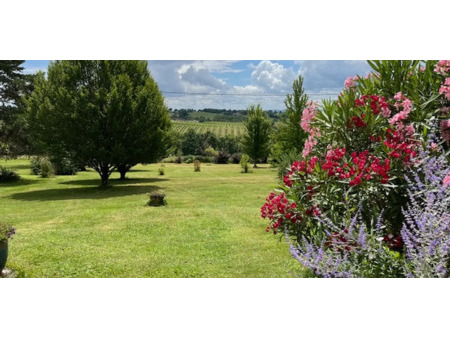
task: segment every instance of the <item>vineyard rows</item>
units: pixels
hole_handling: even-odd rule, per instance
[[[197,122],[173,121],[173,126],[175,131],[182,134],[186,133],[189,129],[193,129],[198,133],[205,133],[209,131],[213,132],[217,136],[221,137],[226,135],[239,136],[243,135],[245,128],[243,123],[235,122],[205,122],[201,123]]]

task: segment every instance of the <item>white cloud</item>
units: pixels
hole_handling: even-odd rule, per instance
[[[269,61],[261,61],[255,68],[252,73],[251,77],[254,83],[258,86],[271,92],[283,92],[288,91],[292,87],[292,83],[296,76],[296,75],[292,68],[285,68],[283,65]]]
[[[284,102],[285,96],[260,96],[266,94],[280,94],[292,91],[292,83],[300,74],[304,76],[304,84],[306,92],[315,93],[321,93],[324,95],[311,95],[311,99],[316,100],[333,97],[325,93],[336,93],[342,90],[345,79],[356,74],[365,75],[371,69],[365,61],[326,61],[320,60],[294,61],[292,67],[287,67],[278,62],[262,61],[256,64],[251,62],[242,65],[243,69],[236,69],[235,61],[216,61],[212,60],[200,61],[149,61],[149,68],[152,74],[166,98],[166,102],[170,108],[191,108],[196,109],[207,108],[220,108],[241,109],[255,103],[261,103],[264,109],[285,109]],[[249,75],[247,84],[241,80],[242,85],[234,85],[232,73],[237,73],[246,71]],[[223,94],[221,95],[213,95],[171,94],[168,92]],[[225,78],[222,74],[228,74]]]
[[[227,90],[227,83],[223,80],[213,76],[207,69],[201,68],[196,68],[191,65],[183,72],[179,71],[179,78],[181,81],[187,92],[193,92],[203,90],[210,91]]]

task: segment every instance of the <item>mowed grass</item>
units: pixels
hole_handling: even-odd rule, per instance
[[[1,220],[15,226],[17,234],[11,242],[7,266],[14,269],[21,277],[289,277],[302,274],[299,265],[290,255],[287,244],[274,235],[265,232],[266,221],[260,218],[260,208],[266,197],[276,184],[276,171],[266,166],[254,170],[249,174],[241,174],[238,165],[226,165],[202,164],[201,172],[194,172],[192,164],[166,164],[164,177],[158,174],[159,164],[138,165],[128,174],[129,179],[123,182],[119,181],[117,172],[112,174],[110,188],[99,189],[99,175],[93,171],[81,172],[74,176],[59,176],[45,179],[30,174],[30,164],[26,159],[8,161],[6,165],[19,173],[22,178],[19,182],[0,184],[0,208]],[[147,207],[148,193],[162,188],[166,193],[167,206],[162,207]]]

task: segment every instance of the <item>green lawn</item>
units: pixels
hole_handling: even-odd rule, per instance
[[[17,271],[18,275],[24,277],[288,277],[301,274],[299,264],[290,256],[287,244],[271,234],[265,232],[266,223],[258,214],[266,196],[276,184],[276,171],[265,165],[249,174],[241,174],[239,165],[226,165],[202,164],[201,172],[194,172],[192,164],[166,164],[164,177],[158,175],[159,164],[136,166],[129,174],[129,179],[124,182],[117,180],[118,174],[114,173],[110,182],[112,186],[105,190],[99,189],[99,175],[93,171],[81,172],[74,176],[61,176],[45,179],[30,174],[29,160],[10,160],[5,165],[16,170],[22,178],[19,182],[0,185],[0,216],[2,220],[15,226],[17,234],[10,243],[10,254],[7,265]],[[157,189],[164,189],[168,203],[165,207],[147,207],[148,193]]]

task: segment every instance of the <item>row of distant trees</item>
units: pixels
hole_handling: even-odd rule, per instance
[[[35,154],[67,159],[82,166],[88,166],[98,171],[103,186],[107,185],[111,173],[116,169],[124,179],[127,172],[137,163],[151,163],[166,155],[174,140],[168,109],[157,84],[151,76],[146,61],[73,61],[51,61],[46,75],[41,72],[35,75],[27,75],[23,73],[22,61],[0,61],[0,142],[2,155]],[[253,159],[254,163],[271,153],[275,158],[290,148],[301,150],[305,136],[299,125],[302,111],[307,99],[303,92],[301,77],[294,84],[294,93],[286,98],[286,111],[280,123],[275,126],[273,121],[260,105],[252,105],[246,111],[245,125],[248,132],[242,138],[241,149]]]
[[[225,109],[207,108],[195,110],[193,109],[169,109],[170,114],[172,118],[186,120],[191,119],[191,114],[195,112],[204,112],[218,115],[212,119],[215,121],[226,121],[242,120],[248,115],[249,109],[238,109],[240,110],[232,109]],[[275,110],[266,110],[267,115],[274,120],[278,120],[283,112]]]

